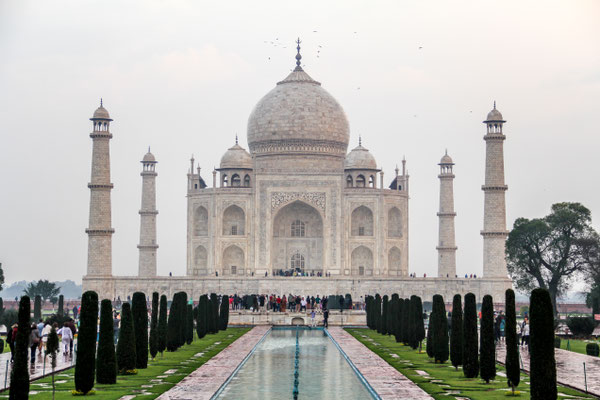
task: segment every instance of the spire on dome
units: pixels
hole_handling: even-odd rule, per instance
[[[296,42],[297,44],[297,55],[295,56],[296,62],[296,67],[294,71],[303,71],[303,69],[301,67],[301,61],[302,57],[300,53],[301,46],[300,48],[301,40],[298,38]]]
[[[103,107],[103,100],[101,97],[100,101],[101,99],[100,103],[100,107]]]
[[[235,138],[235,143],[237,146],[238,142],[238,136],[236,133]]]
[[[359,137],[359,146],[362,146],[362,139],[360,134]]]
[[[493,108],[495,111],[496,107],[496,102],[494,99],[494,103]]]

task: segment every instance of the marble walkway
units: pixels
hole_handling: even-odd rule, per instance
[[[157,398],[160,400],[209,400],[219,389],[271,327],[263,325],[255,327],[212,358],[177,384],[172,388]]]
[[[585,379],[583,362],[585,362],[587,381],[587,391],[592,394],[600,397],[600,358],[560,349],[555,349],[555,354],[557,373],[557,379],[558,383],[581,390],[585,392]],[[522,363],[525,371],[529,372],[530,367],[529,351],[524,347],[520,347]],[[499,362],[504,363],[506,355],[506,347],[503,345],[498,345],[496,351],[496,357]]]
[[[30,374],[30,380],[34,380],[52,374],[50,357],[46,357],[45,364],[41,354],[38,350],[36,353],[36,361],[33,367],[30,363],[29,376]],[[10,352],[0,354],[0,390],[4,390],[10,386],[10,375],[12,367],[10,360],[11,356]],[[75,361],[74,357],[65,356],[59,353],[57,360],[57,364],[55,369],[55,373],[70,368],[75,365]],[[28,356],[30,354],[28,349]]]
[[[397,399],[401,400],[428,399],[433,399],[433,398],[380,357],[369,349],[340,327],[332,327],[328,329],[331,336],[338,344],[343,351],[382,399]]]

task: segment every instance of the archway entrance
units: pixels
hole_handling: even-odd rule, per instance
[[[271,260],[272,274],[277,275],[283,275],[288,276],[297,274],[302,275],[316,275],[322,273],[323,269],[323,223],[319,212],[311,206],[301,201],[296,201],[285,206],[276,213],[273,222],[273,230]]]

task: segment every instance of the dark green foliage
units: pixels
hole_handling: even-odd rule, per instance
[[[393,323],[394,324],[393,310],[395,306],[394,303],[395,299],[393,295],[392,295],[390,299],[388,300],[388,304],[386,316],[386,331],[388,335],[393,335],[394,333]]]
[[[462,300],[460,294],[456,294],[453,299],[451,330],[450,343],[450,359],[453,366],[457,369],[463,362],[463,321]]]
[[[116,352],[117,366],[119,373],[124,374],[135,369],[136,361],[136,352],[135,337],[132,313],[131,312],[131,305],[127,303],[122,304],[120,328]]]
[[[208,295],[202,295],[199,300],[197,316],[196,329],[198,338],[201,339],[207,334],[208,330]]]
[[[395,340],[399,344],[402,340],[402,330],[404,318],[403,320],[403,314],[405,311],[405,301],[403,298],[399,298],[398,301],[396,316],[396,328],[394,332]]]
[[[554,338],[554,346],[555,348],[559,348],[560,350],[561,344],[561,338],[557,336],[557,337]]]
[[[399,326],[398,313],[399,302],[399,298],[398,294],[394,293],[391,297],[390,303],[388,306],[388,333],[395,336]]]
[[[433,295],[433,315],[429,325],[432,326],[433,355],[434,361],[442,363],[447,361],[449,357],[449,342],[447,321],[444,301],[442,295]]]
[[[151,320],[150,325],[149,344],[150,354],[153,360],[158,352],[158,339],[159,341],[158,332],[158,317],[159,299],[159,295],[157,292],[153,292],[152,299]]]
[[[476,299],[474,293],[467,293],[464,298],[463,340],[463,373],[466,378],[473,378],[477,377],[479,373],[478,344],[477,313]]]
[[[556,370],[555,353],[553,344],[554,334],[554,327],[553,306],[549,292],[545,289],[536,289],[532,291],[530,302],[530,394],[532,400],[552,400],[557,399],[556,374]]]
[[[432,311],[429,315],[429,322],[427,332],[426,348],[426,352],[429,358],[433,358],[434,357],[434,353],[433,348],[434,350],[433,341],[433,332],[432,321],[434,316],[434,312]]]
[[[420,296],[411,296],[409,313],[410,313],[409,319],[411,322],[412,327],[410,331],[410,344],[413,349],[417,349],[420,345],[425,336],[422,302]]]
[[[567,325],[571,331],[574,336],[587,336],[591,335],[594,329],[595,325],[594,320],[590,317],[571,317],[567,319]]]
[[[388,306],[389,298],[388,300],[388,295],[384,295],[383,298],[382,306],[381,323],[380,333],[384,335],[388,334],[387,328]]]
[[[219,330],[223,331],[227,329],[229,316],[229,298],[227,295],[223,295],[221,301],[220,311],[219,326]]]
[[[112,312],[112,305],[110,300],[105,299],[101,302],[100,325],[96,364],[96,379],[97,383],[108,384],[115,384],[117,373],[116,357],[114,343],[114,332]]]
[[[59,347],[59,339],[55,328],[52,326],[51,330],[48,335],[46,346],[46,354],[50,358],[50,362],[52,373],[51,372],[52,378],[52,382],[53,398],[54,400],[55,391],[54,372],[56,365],[58,355]]]
[[[28,358],[28,340],[30,332],[30,298],[27,296],[22,296],[19,304],[18,319],[18,329],[16,337],[14,360],[12,367],[10,379],[10,386],[9,399],[12,400],[28,399],[30,383],[29,385]]]
[[[75,371],[75,390],[86,394],[94,387],[96,359],[96,348],[98,308],[98,296],[96,292],[92,291],[86,291],[82,296],[80,316],[77,343],[77,351]]]
[[[171,352],[176,351],[180,347],[179,343],[180,339],[180,329],[181,321],[179,321],[181,313],[179,309],[180,305],[180,292],[174,294],[173,298],[169,312],[167,332],[166,349]]]
[[[588,343],[586,346],[586,354],[592,356],[599,356],[600,352],[600,346],[596,343]]]
[[[379,334],[380,332],[381,334],[381,302],[382,300],[380,295],[376,294],[375,298],[374,307],[375,328]]]
[[[63,317],[64,315],[64,295],[61,294],[59,297],[58,304],[58,309],[57,314],[59,317]]]
[[[410,324],[410,301],[407,297],[404,301],[404,308],[405,306],[404,312],[402,315],[403,319],[401,325],[401,340],[404,345],[409,345],[409,341],[410,337],[409,338]]]
[[[157,333],[158,338],[157,341],[157,350],[162,354],[166,348],[167,338],[167,299],[165,294],[160,297],[159,312],[158,324]]]
[[[194,332],[193,307],[190,303],[186,305],[187,310],[186,315],[186,344],[190,345],[193,341]]]
[[[132,299],[132,314],[134,327],[136,350],[136,369],[143,369],[147,368],[148,360],[148,312],[146,298],[145,294],[141,292],[134,292]]]
[[[482,315],[481,319],[480,338],[480,376],[487,383],[496,376],[495,351],[494,325],[493,302],[492,297],[489,295],[484,295],[481,310]]]
[[[41,309],[41,297],[40,295],[36,295],[34,301],[34,314],[33,318],[36,324],[38,323],[41,318],[42,314]]]
[[[7,327],[9,327],[13,325],[18,322],[18,311],[14,309],[8,309],[3,312],[1,317],[0,318],[0,324],[4,325]]]
[[[210,316],[210,329],[209,333],[218,333],[219,329],[219,303],[217,295],[215,293],[211,293],[210,298],[210,304],[211,308],[209,316]]]
[[[518,339],[516,329],[516,317],[515,294],[511,288],[505,291],[505,308],[506,312],[505,321],[505,330],[506,352],[505,364],[508,386],[513,389],[519,385],[520,381],[520,373],[519,356]],[[560,337],[559,339],[559,348],[560,346]]]
[[[5,310],[3,304],[3,300],[1,296],[0,298],[0,320],[2,320],[3,314]],[[0,267],[1,269],[1,265]]]
[[[179,326],[179,347],[183,346],[187,341],[187,293],[182,291],[179,298],[180,303],[178,307],[179,313],[180,313],[179,318],[180,323]]]

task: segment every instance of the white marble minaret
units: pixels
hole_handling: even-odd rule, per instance
[[[484,194],[484,227],[481,233],[483,237],[483,276],[487,278],[494,277],[507,278],[507,270],[505,258],[505,243],[508,233],[506,225],[505,191],[509,188],[505,185],[504,174],[503,143],[505,139],[503,132],[503,125],[504,121],[501,113],[497,109],[494,101],[494,109],[489,112],[485,121],[487,132],[484,138],[486,145],[486,156],[485,183],[482,187]]]
[[[90,194],[89,228],[85,230],[88,235],[88,253],[87,276],[107,277],[112,275],[112,235],[115,231],[111,226],[111,192],[113,185],[110,181],[110,159],[109,142],[112,137],[109,127],[112,120],[109,115],[108,111],[104,108],[101,100],[100,106],[90,119],[93,123],[93,131],[90,135],[93,141],[93,147],[91,177],[91,181],[88,185]]]
[[[440,180],[440,203],[438,215],[439,219],[439,242],[436,248],[438,251],[438,277],[449,277],[454,278],[456,274],[456,252],[457,248],[455,244],[455,230],[454,219],[456,215],[454,211],[453,186],[453,181],[455,177],[453,173],[453,160],[446,152],[439,164],[441,173],[437,176]]]
[[[143,165],[143,169],[141,173],[142,179],[142,195],[141,208],[139,212],[140,216],[140,241],[138,246],[139,252],[139,276],[148,277],[156,276],[157,267],[156,256],[157,250],[159,246],[156,243],[156,217],[158,213],[156,209],[156,176],[155,167],[157,163],[149,148],[147,153],[141,162]]]

